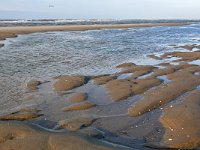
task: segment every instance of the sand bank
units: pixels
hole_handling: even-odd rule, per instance
[[[144,24],[122,24],[104,25],[77,25],[53,26],[28,26],[10,27],[0,27],[0,40],[4,40],[7,38],[11,37],[15,37],[19,34],[26,34],[38,32],[58,31],[77,31],[94,30],[105,29],[124,28],[140,28],[147,27],[166,26],[179,26],[188,25],[188,23],[146,23]]]

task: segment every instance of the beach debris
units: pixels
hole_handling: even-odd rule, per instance
[[[40,81],[34,80],[30,80],[32,81],[29,81],[26,83],[26,87],[30,90],[37,90],[39,85],[43,83]]]

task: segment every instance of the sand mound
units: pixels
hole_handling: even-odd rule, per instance
[[[176,72],[174,71],[178,71],[178,70],[187,68],[195,66],[196,65],[190,64],[184,63],[186,64],[174,65],[167,66],[167,68],[159,69],[154,69],[153,72],[152,76],[159,76],[166,75]]]
[[[140,65],[142,66],[139,65],[137,66],[131,67],[120,72],[118,73],[120,74],[129,73],[133,73],[137,71],[150,71],[154,69],[156,67],[150,66],[144,66]]]
[[[131,96],[136,95],[142,93],[150,88],[158,85],[162,83],[161,82],[160,80],[155,78],[150,78],[152,79],[146,79],[136,80],[132,81],[127,79],[120,79],[111,81],[106,84],[106,88],[108,92],[112,99],[116,101],[125,99]]]
[[[100,85],[104,84],[108,82],[117,78],[118,77],[114,76],[110,75],[111,76],[103,76],[98,78],[94,78],[93,80],[95,84]]]
[[[194,52],[169,52],[164,54],[163,57],[172,56],[180,58],[183,58],[177,61],[190,61],[200,59],[200,51],[196,51]]]
[[[3,121],[8,120],[19,120],[21,121],[35,118],[40,117],[42,114],[39,113],[39,110],[33,109],[22,109],[18,111],[11,114],[6,115],[2,116],[0,116],[0,120],[5,120]]]
[[[2,40],[6,40],[6,38],[13,38],[18,36],[14,33],[7,32],[5,31],[4,33],[0,33],[0,42]]]
[[[134,95],[140,94],[144,92],[152,87],[160,85],[162,83],[159,79],[153,78],[151,79],[146,79],[135,81],[133,86],[132,87],[132,91]]]
[[[87,98],[87,93],[77,93],[73,94],[73,95],[69,97],[68,101],[70,101],[72,103],[77,103],[85,101]]]
[[[121,64],[115,67],[118,68],[127,68],[135,66],[135,64],[133,63],[125,63]]]
[[[152,76],[160,76],[169,74],[175,72],[175,69],[171,67],[166,67],[168,68],[158,69],[154,69],[153,72]]]
[[[73,104],[62,109],[64,111],[68,111],[81,110],[85,110],[96,106],[96,104],[94,104],[90,103],[86,101],[84,102]]]
[[[147,112],[157,108],[164,104],[165,104],[175,99],[179,96],[195,88],[200,84],[200,77],[198,76],[193,75],[193,73],[189,72],[189,68],[187,68],[170,75],[169,74],[169,78],[171,75],[172,82],[166,83],[162,85],[158,86],[153,89],[148,91],[145,93],[144,94],[143,98],[132,105],[128,110],[129,115],[134,116],[142,115],[143,114]],[[193,71],[195,71],[195,67],[191,67],[193,68]],[[196,70],[200,69],[197,66]],[[173,79],[172,77],[173,75]]]
[[[175,46],[175,48],[182,48],[188,50],[193,50],[195,48],[200,49],[200,45],[193,44],[191,45],[187,45],[179,46]]]
[[[65,91],[70,90],[74,88],[78,87],[84,84],[85,84],[86,80],[86,78],[82,76],[69,76],[65,75],[67,76],[61,76],[56,78],[57,80],[54,84],[53,86],[55,91]]]
[[[135,73],[128,78],[130,79],[136,79],[141,76],[151,73],[151,70],[143,70],[139,71],[133,72]]]
[[[186,96],[181,98],[179,103],[174,105],[173,107],[169,107],[165,109],[161,117],[160,116],[160,121],[164,127],[165,129],[164,135],[160,142],[154,143],[149,143],[148,145],[152,147],[166,148],[187,149],[192,149],[197,148],[200,144],[200,94],[200,90],[196,90],[191,92]]]
[[[119,80],[114,80],[109,82],[105,85],[108,92],[112,99],[116,101],[119,100],[125,99],[132,95],[132,82],[128,81],[130,80],[124,79],[117,79]]]

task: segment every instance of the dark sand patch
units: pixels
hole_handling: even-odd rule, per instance
[[[0,48],[4,46],[5,45],[0,43]]]
[[[36,130],[26,125],[17,123],[1,123],[0,126],[0,149],[3,150],[82,150],[83,148],[86,150],[107,150],[111,148],[106,148],[103,144],[97,141],[90,142],[90,139],[84,138],[69,134],[50,133],[45,131]]]
[[[91,125],[95,120],[94,118],[90,117],[80,117],[76,118],[70,119],[59,121],[58,126],[60,127],[58,128],[63,128],[67,129],[71,131],[76,131],[80,129],[84,128]]]
[[[83,129],[79,130],[79,132],[85,135],[98,139],[104,139],[105,138],[104,134],[105,133],[95,128],[91,127],[87,127],[85,128],[81,128]]]
[[[156,127],[156,130],[159,130],[160,124],[157,118],[159,117],[159,113],[157,113],[153,115],[148,115],[137,117],[122,116],[118,116],[106,118],[101,118],[95,121],[92,126],[94,126],[102,131],[103,131],[105,140],[112,142],[116,142],[123,145],[131,147],[132,149],[143,150],[152,150],[151,148],[147,148],[142,145],[146,142],[145,141],[144,137],[145,137],[149,135],[149,133],[154,132],[155,134],[159,134],[157,138],[162,137],[162,133],[157,133],[160,131],[154,131]]]

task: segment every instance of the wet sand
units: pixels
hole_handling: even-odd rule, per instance
[[[24,96],[29,98],[22,105],[0,116],[0,149],[5,150],[13,149],[14,150],[22,149],[39,150],[43,149],[50,150],[66,150],[70,149],[81,150],[97,149],[101,150],[114,149],[136,149],[140,150],[163,149],[198,149],[200,145],[200,119],[199,115],[200,111],[200,87],[200,64],[193,64],[194,61],[200,60],[200,50],[194,50],[186,45],[178,47],[186,51],[168,52],[159,57],[152,54],[151,58],[162,60],[162,63],[154,66],[126,63],[116,66],[120,71],[113,74],[109,74],[96,76],[75,76],[63,75],[50,79],[48,82],[43,79],[37,79],[26,82],[24,87],[27,92]],[[1,37],[5,38],[19,34],[57,30],[57,27],[52,27],[44,30],[43,27],[37,27],[33,30],[26,27],[22,29],[13,27],[2,35],[2,28],[0,32]],[[111,28],[109,26],[103,27],[98,26],[91,29]],[[61,30],[67,31],[71,29],[63,27]],[[85,30],[89,29],[84,26],[81,30]],[[124,25],[120,27],[131,27],[129,26]],[[72,30],[79,30],[76,27]],[[198,49],[198,45],[194,46]],[[149,27],[149,24],[144,26]],[[175,58],[170,60],[168,58]],[[139,27],[135,25],[133,27]]]

